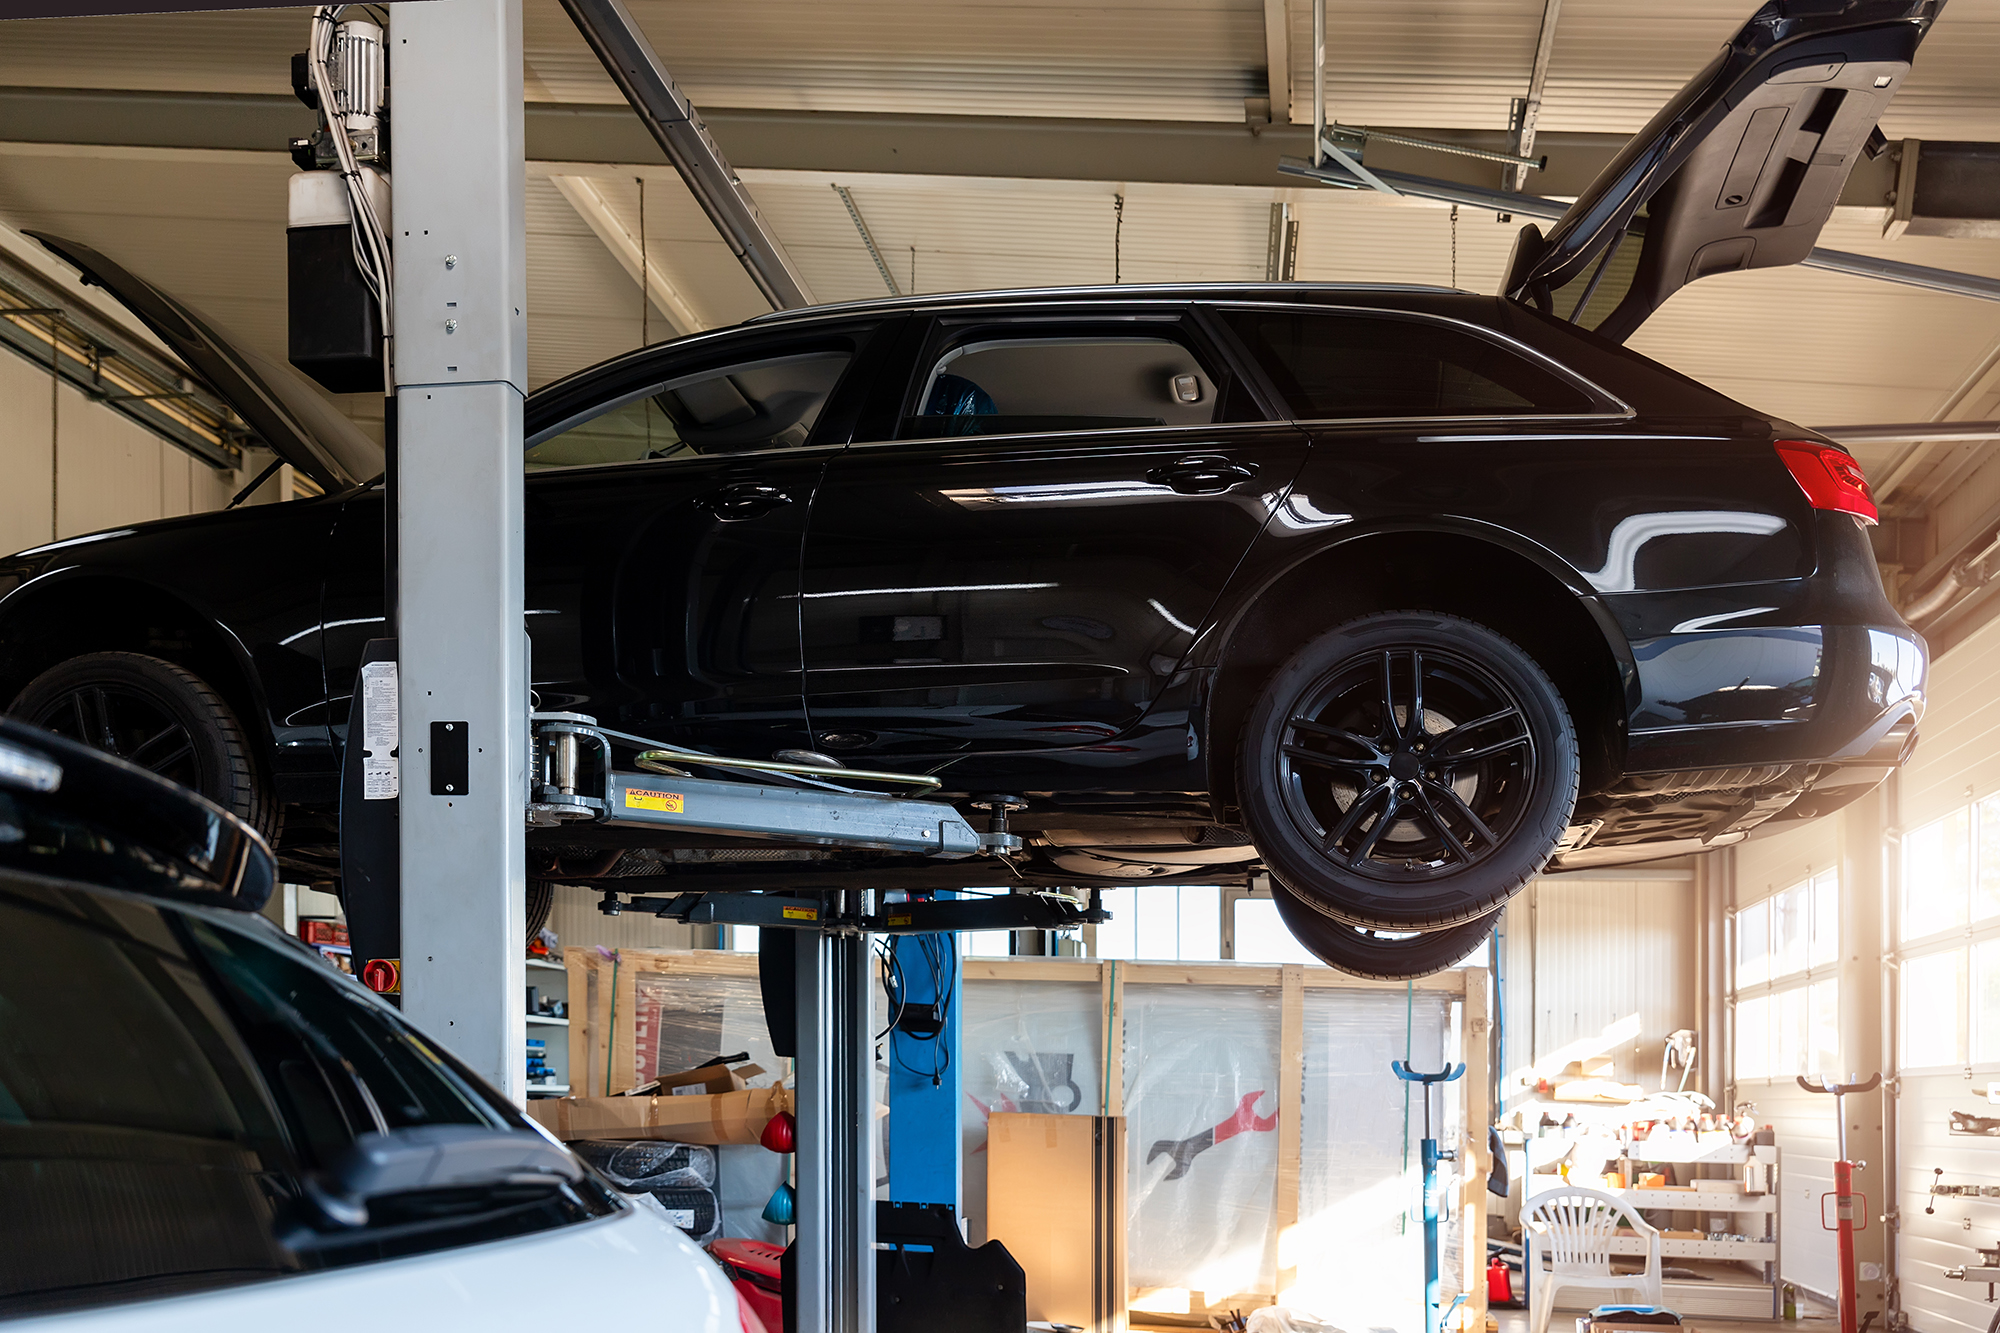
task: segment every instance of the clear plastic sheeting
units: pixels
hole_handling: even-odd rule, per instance
[[[1297,1272],[1294,1286],[1277,1293],[1279,1304],[1304,1309],[1344,1329],[1394,1329],[1410,1333],[1424,1328],[1421,1139],[1425,1136],[1421,1085],[1403,1083],[1391,1072],[1391,1061],[1406,1059],[1419,1072],[1433,1072],[1460,1058],[1451,1035],[1450,998],[1433,992],[1314,990],[1304,995],[1304,1073],[1299,1222],[1280,1239],[1281,1265]],[[1460,1290],[1458,1189],[1443,1190],[1441,1292],[1445,1306]],[[1433,1090],[1433,1130],[1446,1150],[1460,1147],[1464,1079]],[[1456,1181],[1456,1162],[1439,1167],[1447,1180]]]
[[[1130,1158],[1129,1271],[1135,1309],[1177,1314],[1224,1302],[1229,1296],[1276,1291],[1277,1243],[1274,1208],[1278,1160],[1280,1007],[1278,990],[1243,987],[1128,985],[1124,989],[1127,1141]]]
[[[771,1047],[757,979],[670,972],[639,972],[633,977],[635,1069],[638,1082],[696,1067],[720,1056],[744,1052],[766,1072],[747,1081],[751,1087],[775,1084],[785,1065]]]
[[[961,1025],[962,1095],[966,1098],[961,1121],[963,1200],[970,1241],[975,1246],[985,1242],[987,1117],[995,1111],[1099,1114],[1104,1104],[1101,990],[1095,983],[980,981],[964,986]]]
[[[709,1146],[654,1140],[621,1141],[613,1140],[583,1140],[570,1143],[571,1149],[621,1188],[653,1190],[665,1188],[710,1188],[717,1180],[716,1151]]]
[[[641,971],[633,975],[635,1066],[639,1082],[694,1067],[719,1056],[747,1052],[751,1061],[767,1071],[748,1080],[750,1086],[770,1086],[780,1081],[790,1062],[776,1055],[771,1046],[758,983],[754,977],[720,977],[710,974]],[[763,1220],[761,1213],[771,1194],[784,1179],[787,1159],[755,1145],[726,1145],[713,1150],[717,1166],[713,1188],[724,1234],[784,1244],[786,1231]]]

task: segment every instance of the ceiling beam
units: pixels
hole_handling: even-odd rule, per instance
[[[1275,122],[1255,133],[1244,123],[716,109],[702,111],[703,119],[734,167],[903,175],[1144,182],[1284,188],[1278,158],[1310,153],[1310,128]],[[311,134],[316,118],[291,96],[0,87],[0,143],[283,152],[289,139]],[[630,108],[619,104],[529,103],[526,109],[527,157],[532,161],[637,166],[666,165],[666,155]],[[1550,155],[1550,168],[1535,175],[1537,190],[1551,195],[1575,195],[1611,159],[1626,138],[1617,134],[1542,133],[1537,147]],[[1491,186],[1495,170],[1489,164],[1381,143],[1369,148],[1369,164]],[[1508,130],[1407,130],[1415,136],[1503,152],[1512,149]]]
[[[815,303],[805,281],[692,104],[676,84],[647,37],[620,0],[561,0],[563,7],[637,115],[680,174],[688,190],[766,300],[776,310],[800,308]]]
[[[604,182],[592,177],[553,175],[548,178],[636,284],[642,285],[654,308],[673,326],[672,333],[683,334],[698,332],[713,325],[696,311],[679,288],[662,270],[657,260],[618,214],[604,194]]]

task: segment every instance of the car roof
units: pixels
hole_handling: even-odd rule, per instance
[[[277,882],[276,862],[266,842],[248,823],[199,794],[127,760],[44,730],[17,718],[0,716],[0,796],[27,816],[29,829],[54,839],[48,846],[32,848],[37,863],[29,866],[13,853],[31,848],[17,839],[7,858],[0,858],[0,877],[26,870],[84,887],[120,889],[171,900],[255,912],[265,906]]]
[[[1292,282],[1227,282],[1166,284],[1129,284],[1001,289],[886,297],[773,311],[743,321],[745,326],[759,326],[836,314],[971,308],[999,304],[1058,301],[1113,302],[1136,300],[1156,301],[1271,300],[1308,302],[1327,297],[1407,294],[1468,296],[1477,294],[1447,286],[1420,284],[1322,283]]]

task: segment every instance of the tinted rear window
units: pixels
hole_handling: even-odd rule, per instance
[[[1599,410],[1589,395],[1573,383],[1542,364],[1470,331],[1433,321],[1347,313],[1226,308],[1219,312],[1265,369],[1298,420],[1581,413]]]

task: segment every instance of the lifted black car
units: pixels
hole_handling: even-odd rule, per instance
[[[942,776],[951,799],[1020,795],[1024,879],[1049,884],[1237,879],[1268,866],[1321,955],[1352,971],[1399,976],[1449,964],[1482,938],[1499,906],[1533,875],[1727,846],[1767,819],[1814,817],[1866,792],[1907,755],[1922,709],[1925,647],[1886,601],[1863,526],[1876,518],[1861,471],[1839,447],[1728,399],[1549,311],[1605,310],[1621,337],[1683,281],[1727,268],[1795,262],[1824,221],[1936,7],[1857,0],[1844,7],[1767,5],[1550,234],[1524,234],[1504,298],[1425,288],[1296,284],[1033,291],[919,298],[789,312],[629,354],[538,390],[527,407],[527,611],[539,703],[677,745],[754,758],[793,749]],[[327,496],[61,541],[0,562],[0,693],[18,713],[175,774],[273,831],[296,874],[337,875],[332,821],[347,708],[364,642],[381,634],[382,503],[367,445],[286,372],[232,354],[191,311],[84,246],[43,238],[172,339]],[[687,887],[960,885],[966,870],[908,858],[713,839],[665,849],[575,827],[531,833],[534,874],[561,883],[667,875]],[[1683,206],[1721,173],[1714,209]]]

